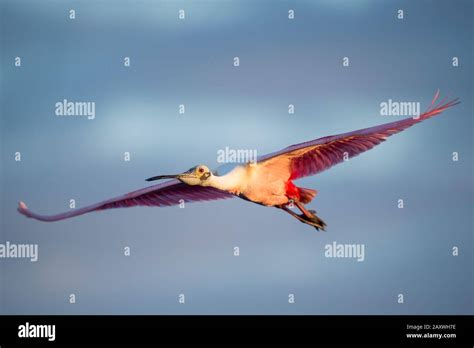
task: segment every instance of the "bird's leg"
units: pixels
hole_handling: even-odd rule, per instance
[[[304,215],[305,216],[310,219],[312,219],[316,216],[315,213],[317,213],[313,210],[307,210],[304,205],[300,202],[296,200],[294,200],[294,202],[295,204]]]
[[[284,205],[282,205],[277,207],[283,210],[303,223],[307,224],[314,227],[319,231],[320,227],[323,231],[325,226],[324,221],[322,225],[316,221],[313,221],[309,219],[303,214],[299,215],[295,213],[287,207]]]
[[[291,215],[300,221],[304,223],[307,223],[307,221],[304,216],[305,215],[299,215],[295,213],[287,207],[283,205],[277,207],[283,210]]]
[[[320,228],[324,231],[326,225],[324,221],[315,214],[317,213],[313,210],[307,210],[305,206],[300,202],[296,200],[294,202],[299,209],[303,214],[304,217],[311,222],[314,223],[314,226],[318,226]]]

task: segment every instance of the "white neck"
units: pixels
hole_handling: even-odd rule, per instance
[[[235,168],[230,172],[225,175],[221,176],[212,175],[206,182],[206,186],[210,186],[218,189],[234,193],[242,191],[246,175],[246,171],[244,167],[238,167]]]

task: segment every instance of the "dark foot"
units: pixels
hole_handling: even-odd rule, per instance
[[[320,219],[315,213],[315,211],[306,211],[306,214],[297,214],[289,209],[285,206],[279,206],[277,207],[285,211],[297,219],[301,222],[309,225],[315,227],[317,231],[321,230],[325,231],[325,227],[326,225],[323,220]]]
[[[324,221],[317,216],[315,214],[314,216],[310,218],[303,214],[300,214],[299,217],[301,222],[305,223],[314,227],[319,231],[321,229],[322,231],[326,231],[325,230],[326,225]]]

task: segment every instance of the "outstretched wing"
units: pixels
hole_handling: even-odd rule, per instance
[[[384,141],[390,136],[404,130],[413,125],[431,117],[439,114],[448,108],[459,103],[458,98],[445,103],[445,99],[435,105],[439,95],[439,90],[433,99],[429,108],[421,115],[417,118],[409,118],[373,127],[333,136],[329,136],[306,142],[290,146],[280,151],[266,155],[258,159],[258,164],[264,166],[276,168],[289,179],[297,179],[303,177],[317,174],[347,159],[358,155],[370,149]]]
[[[56,215],[41,215],[31,212],[23,202],[19,202],[18,211],[28,217],[43,221],[56,221],[65,219],[91,212],[109,209],[136,206],[170,206],[179,204],[181,200],[186,202],[207,201],[235,197],[231,194],[211,187],[192,186],[184,184],[177,180],[173,180],[155,185],[95,204]]]

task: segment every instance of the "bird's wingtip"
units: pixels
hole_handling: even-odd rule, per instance
[[[27,205],[22,201],[20,201],[18,205],[18,209],[17,209],[21,214],[26,215],[27,215],[28,209]]]

